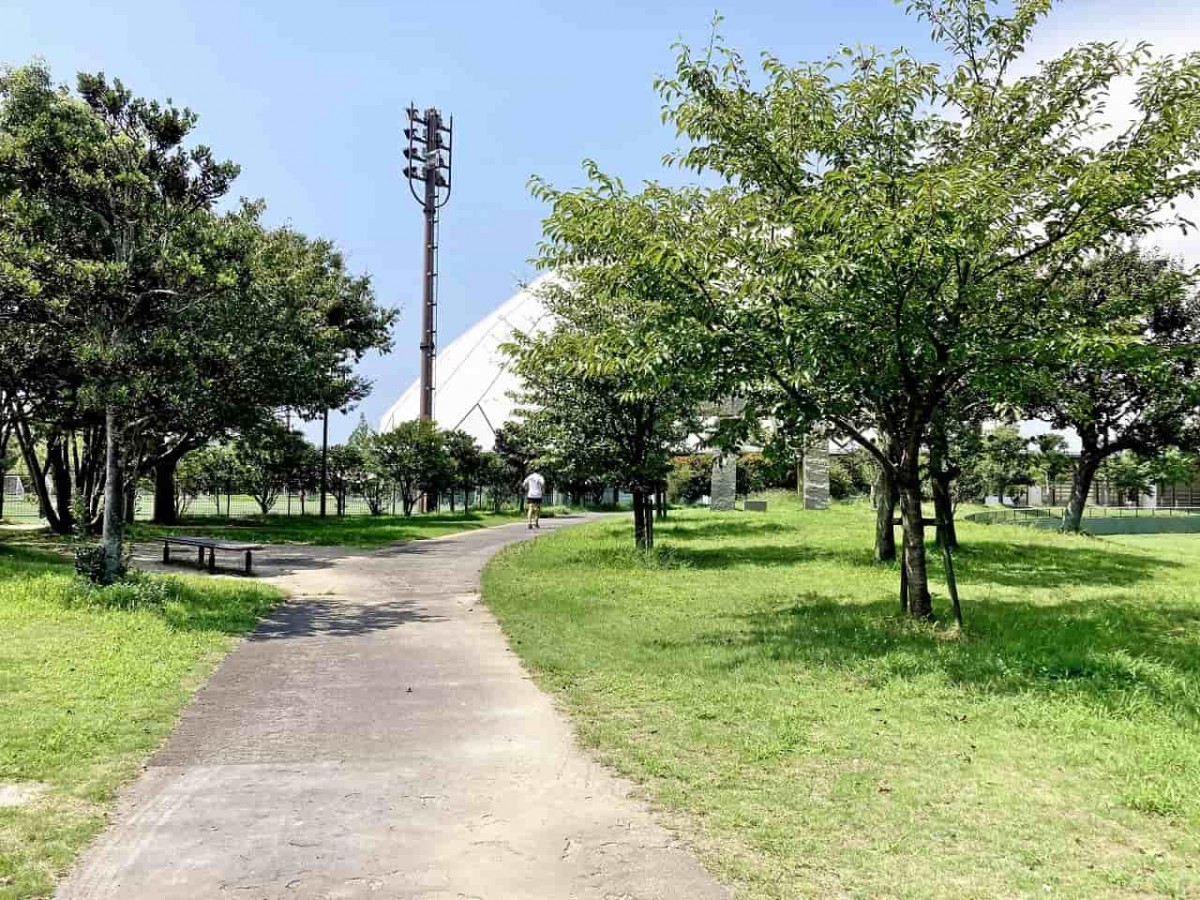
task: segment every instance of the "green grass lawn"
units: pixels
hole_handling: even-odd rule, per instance
[[[59,555],[0,542],[0,785],[43,791],[28,803],[0,808],[0,899],[48,897],[57,878],[66,872],[78,851],[103,825],[117,788],[136,774],[141,763],[168,733],[183,705],[239,635],[247,631],[282,595],[274,588],[245,581],[204,577],[142,577],[137,593],[123,585],[109,591],[103,600],[77,587],[70,562]]]
[[[741,900],[808,897],[1200,897],[1200,536],[1074,537],[1016,527],[962,525],[956,564],[967,632],[908,624],[897,615],[898,570],[871,563],[872,512],[861,505],[807,513],[776,497],[767,515],[679,512],[659,529],[659,548],[649,559],[633,551],[626,518],[571,529],[505,551],[484,572],[484,595],[521,655],[572,716],[583,741],[635,780]],[[949,617],[945,589],[937,584],[938,612]]]

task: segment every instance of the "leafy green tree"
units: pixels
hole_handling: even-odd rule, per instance
[[[1148,460],[1131,451],[1123,451],[1106,458],[1099,468],[1098,475],[1107,485],[1111,496],[1115,495],[1116,505],[1131,503],[1136,505],[1141,497],[1150,493],[1154,485],[1154,470]]]
[[[5,74],[0,90],[4,100],[0,128],[5,183],[12,201],[21,205],[36,244],[69,257],[93,274],[91,289],[72,298],[79,354],[92,396],[86,399],[104,413],[105,451],[103,542],[108,569],[105,580],[111,580],[122,566],[122,495],[125,482],[120,453],[127,425],[126,410],[141,383],[154,379],[143,351],[154,348],[173,290],[164,275],[179,233],[193,215],[210,208],[226,192],[239,170],[231,163],[217,161],[207,147],[184,145],[197,122],[192,111],[137,98],[118,80],[109,81],[103,74],[80,74],[75,96],[54,88],[46,69],[33,66]]]
[[[494,512],[500,512],[506,500],[514,496],[513,479],[513,468],[509,460],[496,451],[486,451],[481,456],[480,484],[485,488]]]
[[[138,461],[139,469],[156,473],[156,521],[168,521],[169,510],[163,506],[177,462],[197,446],[269,419],[281,408],[311,419],[328,408],[348,408],[366,395],[370,385],[351,368],[368,350],[387,350],[395,312],[378,307],[368,278],[349,273],[342,255],[329,241],[308,238],[289,229],[264,230],[260,223],[262,204],[251,204],[221,218],[200,217],[192,229],[189,252],[176,260],[182,294],[206,300],[177,308],[174,327],[180,338],[170,349],[178,362],[142,401],[144,450]]]
[[[1200,299],[1195,288],[1196,273],[1167,258],[1132,246],[1114,248],[1079,261],[1056,286],[1057,303],[1074,328],[1048,345],[1038,368],[1044,379],[1041,413],[1054,427],[1073,429],[1082,443],[1064,523],[1066,530],[1078,531],[1094,478],[1107,457],[1129,451],[1149,457],[1184,439],[1186,430],[1200,413]]]
[[[534,439],[527,424],[517,421],[508,421],[495,431],[493,444],[495,457],[490,464],[489,485],[493,490],[493,504],[497,510],[509,499],[521,495],[522,480],[530,471],[535,459],[538,455],[534,448]]]
[[[710,493],[713,456],[704,454],[685,455],[672,458],[672,466],[667,483],[667,500],[673,504],[694,504]]]
[[[530,426],[538,436],[540,455],[571,464],[576,472],[628,489],[633,494],[635,543],[642,548],[653,547],[654,499],[665,487],[673,450],[698,429],[697,414],[701,402],[716,396],[713,380],[693,348],[678,340],[666,342],[659,337],[677,321],[671,307],[692,305],[700,300],[699,292],[679,278],[662,250],[664,240],[678,238],[687,224],[686,199],[652,185],[635,195],[588,164],[590,185],[577,191],[560,191],[535,179],[533,193],[551,206],[538,262],[541,268],[558,273],[558,279],[544,282],[541,295],[555,323],[554,330],[533,336],[518,335],[514,345],[515,369],[525,382]]]
[[[1016,0],[1007,16],[985,1],[913,0],[908,8],[930,24],[948,62],[928,63],[907,52],[847,47],[828,61],[792,66],[766,55],[761,86],[738,55],[717,37],[701,55],[681,48],[675,72],[659,82],[667,118],[687,142],[674,159],[687,168],[714,173],[732,186],[711,194],[707,213],[688,220],[696,234],[685,245],[663,248],[672,270],[706,285],[707,295],[674,318],[665,336],[713,335],[715,361],[730,360],[748,379],[747,393],[765,383],[792,409],[832,424],[870,451],[899,489],[912,615],[931,618],[922,512],[921,462],[935,414],[967,391],[1004,403],[1010,375],[1027,365],[1038,342],[1063,330],[1052,287],[1074,262],[1120,235],[1141,234],[1156,226],[1174,198],[1200,185],[1194,161],[1200,149],[1200,54],[1153,59],[1144,45],[1083,44],[1019,77],[1010,70],[1051,5],[1047,0]],[[1128,75],[1136,80],[1135,122],[1108,135],[1097,133],[1112,83]],[[722,256],[725,276],[710,276]]]
[[[412,420],[400,423],[392,430],[375,436],[372,440],[371,464],[377,477],[393,485],[399,493],[405,516],[411,516],[422,495],[437,497],[441,489],[448,483],[452,470],[451,460],[446,450],[444,435],[431,421]]]
[[[189,455],[179,467],[178,476],[174,483],[175,501],[175,518],[183,516],[196,498],[206,494],[214,498],[217,513],[220,513],[220,495],[230,493],[236,474],[235,460],[230,446],[213,444],[202,448]]]
[[[1032,484],[1035,462],[1029,450],[1029,439],[1025,438],[1015,426],[1002,425],[985,434],[982,439],[980,461],[978,469],[980,477],[987,488],[996,495],[1002,504],[1006,497],[1011,497],[1010,488]]]
[[[1034,458],[1034,465],[1041,476],[1046,489],[1048,501],[1052,506],[1057,505],[1057,483],[1073,469],[1074,463],[1070,455],[1066,452],[1067,441],[1060,435],[1051,432],[1034,436],[1033,443],[1038,450]]]
[[[1170,487],[1190,484],[1197,478],[1199,461],[1197,455],[1172,446],[1149,460],[1152,484]]]
[[[241,436],[234,444],[234,453],[237,483],[254,498],[264,516],[268,515],[274,507],[280,494],[285,491],[298,470],[312,463],[313,447],[302,434],[275,421]]]
[[[350,493],[359,491],[358,486],[366,479],[365,459],[363,449],[358,443],[334,444],[328,448],[328,486],[335,499],[336,514],[343,517],[346,513],[347,498]]]
[[[450,430],[443,433],[445,450],[450,464],[449,475],[450,503],[451,511],[455,511],[455,493],[461,490],[464,495],[464,502],[469,510],[471,493],[479,483],[482,464],[482,451],[474,437],[460,430]]]
[[[868,453],[860,448],[848,452],[831,455],[829,471],[831,496],[837,499],[848,499],[869,496],[875,479],[877,467]]]
[[[48,71],[37,65],[6,71],[0,79],[0,268],[0,377],[21,450],[52,528],[65,532],[72,528],[72,493],[80,491],[89,521],[97,514],[106,479],[106,415],[115,410],[122,488],[153,471],[156,490],[155,519],[170,522],[175,515],[174,475],[180,459],[206,442],[259,426],[283,407],[308,415],[355,403],[370,386],[352,368],[367,350],[388,348],[395,312],[377,307],[368,279],[352,274],[331,242],[307,238],[289,229],[264,230],[261,203],[248,203],[221,215],[210,209],[237,171],[231,164],[215,163],[206,147],[184,147],[196,118],[191,112],[135,99],[119,83],[84,75],[75,94],[53,87]]]
[[[382,515],[391,495],[393,485],[384,471],[377,456],[376,433],[361,414],[359,421],[346,444],[348,459],[352,464],[346,471],[348,489],[364,498],[371,515]]]

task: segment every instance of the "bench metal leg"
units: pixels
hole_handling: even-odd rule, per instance
[[[252,574],[252,551],[247,550],[245,553],[245,574],[248,576]]]
[[[215,572],[215,549],[210,547],[208,558],[208,572]]]
[[[162,560],[164,564],[169,564],[170,560],[170,546],[168,542],[164,542]]]
[[[205,552],[203,547],[198,547],[198,566],[202,568],[204,567],[204,554]]]

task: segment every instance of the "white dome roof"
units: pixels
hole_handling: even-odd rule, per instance
[[[437,353],[435,369],[434,419],[441,428],[462,430],[473,436],[485,451],[494,448],[494,432],[512,417],[516,404],[509,394],[520,389],[520,382],[508,367],[510,362],[499,348],[517,331],[529,334],[544,331],[550,324],[550,318],[536,292],[553,275],[542,275]],[[419,379],[412,383],[382,417],[379,430],[389,431],[402,422],[419,418]]]

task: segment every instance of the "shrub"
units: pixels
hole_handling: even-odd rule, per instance
[[[670,504],[694,504],[711,491],[711,480],[712,456],[695,454],[676,457],[672,460],[672,469],[667,478],[667,499]]]
[[[847,453],[831,455],[829,468],[830,488],[831,496],[835,499],[847,499],[852,497],[869,495],[876,475],[875,465],[866,450],[859,448]]]
[[[139,572],[132,572],[107,585],[80,579],[67,597],[68,604],[113,609],[128,610],[149,608],[158,609],[179,596],[178,582],[173,579],[156,578]]]
[[[120,564],[116,573],[109,573],[107,565],[107,557],[103,546],[99,544],[89,543],[75,546],[75,571],[86,583],[103,586],[110,584],[124,575],[127,567],[123,559]]]

